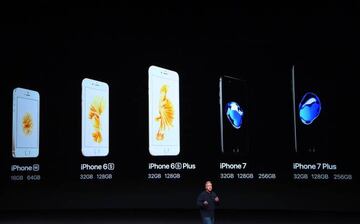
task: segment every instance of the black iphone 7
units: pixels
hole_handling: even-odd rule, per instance
[[[334,129],[336,117],[335,108],[336,110],[336,92],[337,90],[335,82],[330,77],[326,75],[322,69],[315,65],[301,65],[292,67],[292,79],[291,83],[292,87],[294,135],[294,150],[299,153],[304,152],[323,152],[328,150],[330,146],[329,132]]]
[[[221,137],[221,149],[222,153],[241,154],[247,154],[249,150],[249,145],[248,128],[249,122],[248,106],[247,85],[245,81],[240,79],[228,76],[221,76],[219,82],[220,125]]]

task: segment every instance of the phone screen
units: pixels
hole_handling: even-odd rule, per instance
[[[335,125],[335,120],[331,121],[329,120],[330,116],[335,117],[336,99],[333,95],[336,91],[336,84],[319,70],[302,66],[297,66],[292,68],[293,111],[294,129],[294,147],[296,152],[325,152],[329,147],[329,133],[331,126]]]
[[[88,79],[84,79],[82,85],[83,96],[82,121],[83,130],[82,135],[82,151],[84,156],[107,156],[109,149],[109,97],[108,86],[106,83],[94,80]]]
[[[223,153],[227,153],[244,154],[248,153],[249,149],[248,126],[249,116],[249,112],[247,100],[247,86],[245,81],[235,78],[227,76],[224,76],[220,78],[219,88],[220,86],[220,98],[221,142],[221,149]]]
[[[19,88],[15,88],[13,94],[13,103],[14,107],[13,116],[13,157],[37,157],[39,152],[39,96],[38,92],[30,90]]]
[[[149,67],[149,148],[150,154],[155,156],[168,155],[178,155],[180,150],[179,106],[179,78],[176,72],[154,66]]]

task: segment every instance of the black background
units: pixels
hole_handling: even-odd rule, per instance
[[[357,4],[320,3],[313,5],[254,5],[238,4],[227,7],[197,8],[193,7],[145,8],[116,7],[112,8],[48,8],[4,10],[1,32],[1,52],[2,58],[0,92],[2,105],[0,132],[3,137],[0,145],[1,181],[1,209],[138,208],[195,208],[195,198],[201,190],[206,179],[212,179],[217,193],[221,196],[223,208],[247,209],[358,210],[359,195],[357,179],[350,183],[315,182],[297,183],[291,180],[291,165],[293,161],[330,161],[342,167],[342,171],[357,174],[357,138],[358,110],[355,106],[358,99],[357,81],[358,41]],[[148,153],[147,69],[151,64],[177,71],[180,79],[180,109],[181,145],[180,154],[175,160],[197,163],[197,170],[184,175],[184,179],[177,181],[147,181],[147,162],[167,163],[175,158],[154,158]],[[337,101],[344,99],[341,109],[336,118],[336,135],[337,143],[331,146],[332,153],[312,157],[295,155],[293,147],[291,85],[291,65],[321,71],[321,77],[338,80],[336,92]],[[278,179],[274,182],[253,181],[242,183],[218,180],[217,166],[219,161],[238,161],[245,158],[221,155],[220,144],[218,93],[218,80],[221,75],[240,76],[249,82],[249,103],[254,110],[251,118],[249,168],[255,172],[278,172]],[[39,91],[41,111],[40,157],[29,161],[41,163],[42,182],[31,184],[10,184],[8,175],[10,164],[24,162],[11,157],[11,116],[12,90],[16,87],[23,87]],[[81,80],[86,77],[107,82],[110,89],[110,152],[107,158],[86,159],[81,156]],[[113,182],[79,182],[80,162],[100,163],[105,161],[115,162],[117,166]]]

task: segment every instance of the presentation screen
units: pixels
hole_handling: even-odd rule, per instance
[[[262,209],[357,210],[353,203],[359,202],[358,141],[359,108],[358,73],[351,42],[329,34],[331,29],[313,30],[319,18],[286,18],[299,25],[292,29],[292,25],[276,19],[260,24],[235,10],[207,11],[200,15],[186,10],[162,11],[134,10],[117,12],[110,10],[89,10],[81,16],[71,9],[67,15],[29,15],[25,21],[16,21],[17,30],[10,23],[4,27],[4,44],[0,89],[1,100],[0,133],[0,181],[0,210],[27,209],[195,209],[197,195],[203,190],[206,181],[212,181],[214,190],[220,198],[222,209]],[[299,24],[310,25],[301,30]],[[334,24],[333,29],[341,29]]]

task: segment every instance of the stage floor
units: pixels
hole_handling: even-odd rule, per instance
[[[3,223],[112,223],[123,224],[121,223],[148,224],[196,224],[201,223],[198,211],[192,210],[142,210],[130,210],[122,211],[113,210],[111,211],[40,211],[28,212],[30,211],[4,212],[0,212],[0,222]],[[223,211],[219,210],[216,214],[216,224],[233,224],[237,223],[248,224],[264,224],[287,223],[301,224],[316,223],[360,223],[360,213],[334,212],[306,212],[284,211]]]

